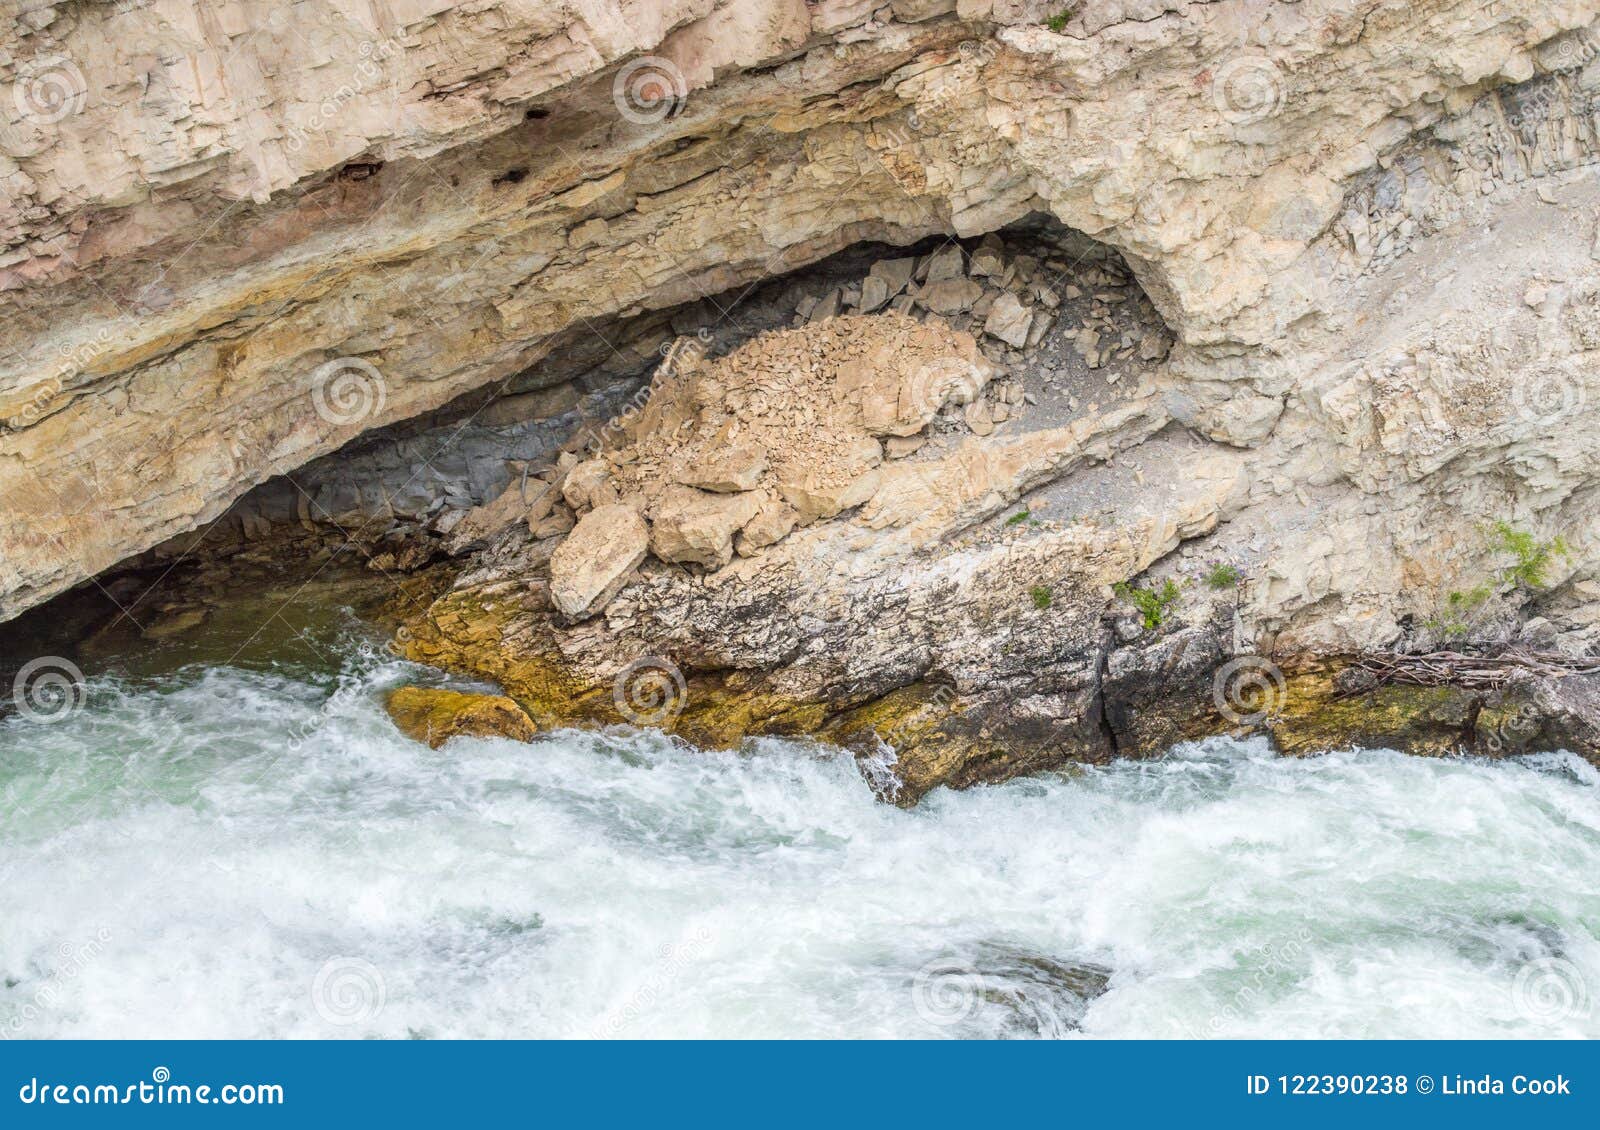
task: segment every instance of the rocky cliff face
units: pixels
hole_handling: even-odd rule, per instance
[[[175,535],[207,526],[264,480],[304,518],[391,522],[404,491],[466,436],[494,467],[402,515],[485,554],[413,633],[413,653],[497,673],[536,716],[553,702],[608,702],[615,679],[641,656],[663,656],[707,706],[705,733],[943,725],[962,740],[929,743],[929,780],[981,776],[1014,735],[1099,752],[1170,739],[1186,721],[1138,717],[1136,688],[1183,674],[1199,687],[1228,656],[1315,657],[1509,639],[1535,613],[1526,648],[1583,652],[1596,629],[1596,448],[1600,289],[1596,255],[1600,4],[1446,2],[947,2],[423,3],[37,3],[3,31],[4,359],[0,364],[0,617],[15,613]],[[803,467],[775,446],[606,424],[661,343],[705,329],[709,364],[771,321],[740,325],[746,298],[868,241],[875,263],[805,295],[797,357],[831,333],[865,348],[899,318],[925,319],[949,357],[991,368],[974,387],[908,408],[883,362],[862,378],[830,373],[784,393],[850,406],[839,446]],[[660,373],[639,403],[692,426],[759,428],[708,380],[673,395]],[[441,424],[388,461],[349,442],[424,416]],[[512,526],[478,512],[513,478]],[[608,505],[632,509],[640,526],[582,524]],[[244,534],[273,509],[247,502],[224,523]],[[525,444],[497,461],[491,418]],[[594,578],[595,540],[623,554]]]

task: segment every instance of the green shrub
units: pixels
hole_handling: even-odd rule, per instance
[[[1492,527],[1494,549],[1515,557],[1515,563],[1501,570],[1500,577],[1503,583],[1520,584],[1534,591],[1545,587],[1548,567],[1555,556],[1568,557],[1571,551],[1562,536],[1542,542],[1530,532],[1518,529],[1502,519]]]
[[[1210,568],[1204,576],[1205,583],[1213,590],[1223,590],[1237,587],[1242,578],[1240,571],[1231,564],[1217,564]]]
[[[1124,583],[1119,583],[1113,588],[1116,594],[1133,605],[1142,615],[1145,629],[1155,629],[1163,624],[1170,610],[1178,601],[1180,592],[1176,583],[1169,578],[1160,589],[1137,587]]]
[[[1041,585],[1035,585],[1028,590],[1036,609],[1043,610],[1049,608],[1053,601],[1052,591],[1049,587]]]
[[[1009,527],[1018,525],[1026,521],[1030,518],[1030,511],[1025,509],[1012,515],[1006,519],[1005,526]]]

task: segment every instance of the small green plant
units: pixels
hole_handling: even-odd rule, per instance
[[[1494,548],[1515,557],[1515,563],[1501,570],[1500,577],[1503,583],[1518,584],[1536,590],[1545,587],[1548,567],[1555,556],[1568,557],[1571,551],[1562,536],[1543,542],[1527,531],[1521,530],[1502,520],[1495,523],[1492,530]]]
[[[1124,581],[1113,587],[1116,594],[1133,605],[1142,615],[1143,625],[1147,630],[1158,628],[1163,624],[1170,610],[1177,602],[1181,593],[1175,582],[1170,579],[1160,589],[1131,586]]]
[[[1214,590],[1225,590],[1237,587],[1242,578],[1239,570],[1232,565],[1223,563],[1212,566],[1204,575],[1204,580],[1208,587]]]
[[[1029,588],[1029,594],[1036,609],[1043,610],[1050,608],[1053,601],[1052,591],[1048,586],[1036,585]]]
[[[1006,519],[1005,526],[1010,527],[1018,525],[1026,521],[1030,518],[1030,511],[1025,509],[1012,515]]]
[[[1486,582],[1466,591],[1453,591],[1449,594],[1444,608],[1439,615],[1424,621],[1424,627],[1438,632],[1451,639],[1459,639],[1467,634],[1473,625],[1478,610],[1493,594],[1493,587]]]
[[[1045,26],[1053,32],[1059,34],[1064,30],[1074,13],[1077,5],[1073,4],[1063,9],[1045,20]]]

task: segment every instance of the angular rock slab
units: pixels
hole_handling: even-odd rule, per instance
[[[597,614],[624,585],[648,553],[650,537],[645,521],[632,507],[621,504],[599,506],[583,517],[553,554],[550,561],[550,592],[557,609],[568,618],[579,619]]]

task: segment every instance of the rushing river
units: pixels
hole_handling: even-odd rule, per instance
[[[533,744],[460,738],[437,753],[400,736],[381,709],[383,691],[423,675],[351,630],[326,645],[322,663],[190,664],[161,674],[93,673],[60,717],[0,719],[0,1033],[8,1037],[887,1036],[1598,1036],[1600,1025],[1600,775],[1565,754],[1496,764],[1369,751],[1280,760],[1261,744],[1214,740],[1164,757],[931,797],[909,813],[876,803],[848,756],[804,743],[761,741],[738,754],[697,752],[650,733],[557,733]]]

